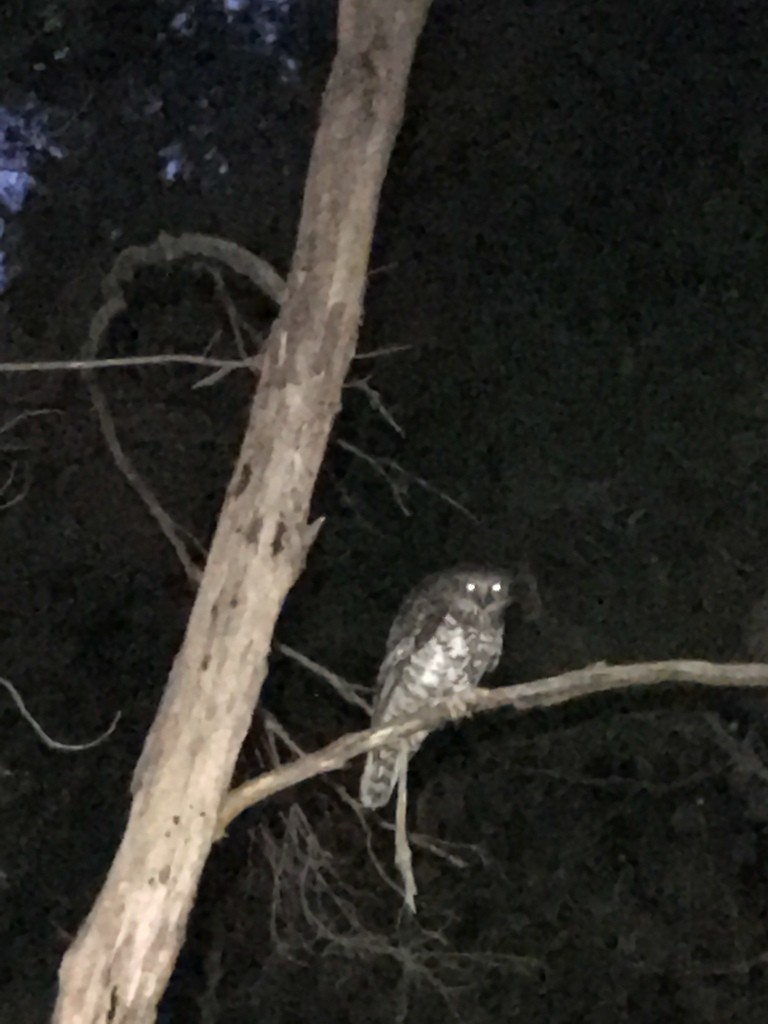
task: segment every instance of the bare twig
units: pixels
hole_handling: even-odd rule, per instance
[[[393,496],[398,506],[404,514],[410,516],[411,512],[405,503],[408,485],[411,482],[439,498],[476,523],[478,519],[468,508],[423,478],[404,468],[392,458],[382,456],[376,457],[370,455],[352,443],[338,438],[337,445],[368,464],[376,473],[384,478],[392,490]]]
[[[189,579],[197,584],[202,576],[202,570],[193,560],[178,528],[171,516],[167,513],[143,478],[120,442],[115,425],[104,394],[92,379],[86,378],[94,407],[98,417],[103,436],[118,468],[128,483],[139,496],[165,536],[171,544]]]
[[[366,844],[373,866],[384,882],[402,896],[402,892],[397,885],[390,877],[379,860],[373,848],[373,836],[366,816],[360,803],[356,800],[341,786],[329,780],[325,780],[336,795],[355,815],[366,838]],[[291,737],[271,712],[262,711],[262,716],[268,732],[278,737],[288,750],[296,756],[305,757],[306,753]],[[273,746],[272,750],[274,767],[282,763]]]
[[[376,473],[384,479],[391,490],[394,499],[403,514],[409,517],[412,513],[404,501],[407,494],[407,483],[404,472],[398,467],[396,473],[393,466],[389,465],[391,460],[384,458],[373,457],[355,445],[342,439],[337,439],[337,445],[368,464]]]
[[[405,897],[397,884],[387,873],[375,852],[373,845],[373,837],[369,822],[360,803],[351,796],[344,787],[325,779],[326,783],[334,792],[340,801],[354,813],[365,836],[367,850],[374,868],[382,880],[400,896]],[[306,756],[306,752],[299,746],[270,712],[262,711],[263,720],[269,734],[278,738],[293,755],[301,757]],[[274,767],[282,763],[274,745],[270,742],[270,751]]]
[[[67,360],[39,361],[19,363],[10,362],[0,363],[0,373],[8,374],[12,373],[88,371],[126,367],[136,367],[178,364],[218,368],[222,370],[251,369],[258,367],[260,358],[258,355],[250,358],[234,360],[220,359],[214,357],[167,353],[167,354],[104,358],[88,358]]]
[[[571,786],[581,786],[598,790],[624,789],[640,793],[663,794],[696,786],[717,777],[723,770],[699,771],[667,783],[658,783],[617,776],[602,778],[576,775],[543,768],[516,767],[515,772],[518,777],[530,777],[548,779]]]
[[[26,480],[21,490],[11,497],[5,498],[6,491],[9,491],[15,479],[16,475],[17,464],[14,462],[11,466],[8,475],[6,479],[0,487],[0,498],[4,499],[0,504],[0,511],[4,511],[14,506],[25,499],[29,492],[31,481],[31,475],[29,467],[25,466],[25,470]]]
[[[390,427],[402,437],[406,437],[403,429],[389,410],[383,400],[380,393],[370,385],[368,377],[360,380],[348,382],[344,388],[351,390],[358,390],[365,395],[372,409],[381,416]]]
[[[381,728],[348,734],[314,753],[250,781],[229,793],[220,812],[219,831],[221,836],[231,821],[246,808],[301,782],[340,768],[359,755],[393,743],[422,730],[432,731],[449,720],[507,707],[523,712],[537,708],[553,706],[591,695],[666,682],[676,682],[718,687],[768,687],[768,664],[720,664],[695,660],[673,660],[611,667],[603,662],[583,669],[514,686],[470,691],[465,695],[463,714],[454,704],[450,707],[445,703],[424,710],[417,715],[396,720]]]
[[[241,318],[236,306],[227,288],[222,274],[217,268],[207,267],[208,271],[213,280],[217,295],[225,310],[237,351],[243,360],[248,358],[241,328]]]
[[[137,271],[143,267],[175,262],[188,257],[204,258],[225,266],[234,273],[250,280],[255,287],[264,292],[278,305],[282,302],[285,292],[285,282],[268,262],[237,243],[219,237],[196,233],[186,233],[174,237],[162,231],[155,242],[145,246],[131,246],[122,251],[117,258],[110,273],[104,280],[103,293],[106,300],[118,295],[122,300],[122,287],[133,279]]]
[[[715,715],[706,714],[701,717],[709,728],[711,736],[720,749],[728,755],[737,771],[759,778],[764,783],[768,783],[768,767],[755,750],[750,739],[740,740],[731,733]]]
[[[129,367],[159,366],[174,364],[208,367],[226,373],[242,369],[258,369],[261,362],[260,354],[240,359],[228,359],[190,354],[166,353],[163,354],[120,357],[60,360],[46,360],[23,362],[0,362],[0,374],[21,374],[43,372],[78,372]],[[410,346],[398,346],[392,348],[361,354],[355,357],[360,360],[372,358],[407,349]],[[16,420],[33,415],[38,415],[57,410],[43,410],[21,415]],[[0,434],[7,429],[5,425],[0,430]],[[113,316],[120,310],[115,310]]]
[[[5,434],[13,430],[17,425],[30,419],[48,415],[61,415],[61,411],[56,409],[49,409],[26,410],[16,415],[2,424],[0,427],[0,435]],[[0,364],[1,371],[3,364]]]
[[[405,893],[389,875],[377,856],[373,846],[373,836],[369,823],[372,819],[382,830],[393,832],[396,825],[380,817],[369,818],[359,802],[344,787],[325,779],[327,783],[342,803],[353,812],[366,838],[366,847],[372,864],[380,878],[402,898],[405,899]],[[467,861],[458,856],[456,851],[470,852],[483,861],[483,854],[479,847],[466,844],[445,842],[419,833],[411,833],[409,837],[410,845],[423,850],[438,858],[446,861],[456,868],[463,869],[468,866]],[[271,712],[262,710],[261,715],[268,733],[277,737],[294,756],[306,757],[306,752],[290,735]],[[282,763],[273,745],[270,744],[273,767],[278,767]]]
[[[31,727],[38,738],[50,749],[61,752],[82,752],[93,748],[104,742],[113,732],[116,727],[121,716],[118,712],[107,730],[94,740],[81,744],[68,744],[55,740],[48,735],[28,710],[21,696],[12,683],[6,679],[0,676],[0,686],[4,687],[15,703],[22,717]]]
[[[348,703],[358,707],[370,716],[372,709],[370,703],[358,695],[356,687],[346,680],[300,652],[289,646],[282,643],[275,643],[275,649],[330,684],[333,689]]]
[[[411,831],[409,835],[410,846],[419,848],[448,863],[453,867],[459,869],[466,869],[471,862],[458,855],[458,850],[467,855],[471,854],[475,861],[486,865],[490,862],[487,853],[480,845],[442,840],[424,834]],[[395,825],[384,818],[378,817],[377,822],[382,829],[391,832],[395,831]]]
[[[395,837],[395,864],[403,880],[404,888],[404,902],[411,913],[416,914],[415,899],[417,892],[412,863],[412,856],[407,834],[407,793],[409,752],[407,744],[403,741],[400,745],[397,762],[396,828]]]
[[[356,354],[354,359],[360,361],[379,358],[411,350],[414,346],[406,344],[395,345]]]

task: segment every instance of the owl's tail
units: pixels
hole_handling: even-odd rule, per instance
[[[398,760],[398,747],[393,748],[381,748],[369,752],[366,759],[360,783],[360,801],[364,807],[372,809],[383,807],[389,800],[397,782]]]

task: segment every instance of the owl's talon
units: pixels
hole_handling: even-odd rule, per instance
[[[445,703],[451,719],[455,721],[462,719],[465,715],[467,705],[465,700],[461,696],[453,695],[446,698]]]

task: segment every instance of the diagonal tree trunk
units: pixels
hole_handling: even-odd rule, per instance
[[[147,1024],[152,1021],[180,949],[202,870],[214,839],[218,813],[264,680],[274,626],[284,599],[301,570],[316,529],[307,524],[310,499],[357,338],[371,240],[381,186],[402,116],[408,73],[431,0],[339,0],[338,48],[322,105],[320,123],[309,168],[298,238],[285,303],[268,341],[263,368],[246,433],[184,639],[137,770],[128,825],[103,888],[63,962],[54,1019],[57,1024]]]

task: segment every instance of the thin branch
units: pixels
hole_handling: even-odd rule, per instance
[[[337,439],[337,445],[368,464],[376,473],[384,479],[390,488],[394,499],[403,514],[407,516],[412,515],[411,511],[405,503],[405,497],[407,493],[407,486],[404,481],[404,472],[398,468],[397,475],[388,464],[389,460],[382,458],[373,457],[355,445],[342,439]]]
[[[360,380],[350,382],[345,385],[345,389],[352,390],[359,390],[366,398],[373,411],[379,414],[390,427],[403,438],[405,437],[405,431],[397,421],[394,416],[387,407],[380,393],[370,385],[368,377]]]
[[[574,787],[581,786],[597,790],[627,790],[638,793],[664,794],[687,788],[693,788],[722,774],[722,768],[718,770],[704,770],[692,773],[668,783],[659,783],[618,776],[610,776],[605,778],[581,776],[542,768],[527,768],[518,766],[515,770],[516,776],[548,779]]]
[[[415,901],[417,889],[413,872],[411,848],[408,841],[407,824],[407,811],[408,799],[407,795],[409,751],[407,743],[401,742],[397,762],[397,780],[395,851],[395,864],[403,880],[404,888],[404,903],[413,915],[417,912]]]
[[[4,423],[0,427],[0,435],[10,432],[19,424],[33,418],[48,415],[61,415],[61,411],[56,409],[49,409],[28,410],[23,411]],[[4,364],[0,364],[1,369]]]
[[[94,740],[81,744],[68,744],[60,742],[50,737],[27,709],[21,696],[12,683],[6,679],[0,676],[0,686],[4,687],[10,695],[17,707],[22,717],[30,726],[38,738],[50,749],[61,752],[82,752],[93,748],[104,742],[114,732],[122,713],[117,713],[108,729],[101,735]]]
[[[739,740],[714,716],[706,713],[702,718],[709,728],[711,737],[720,749],[729,756],[736,771],[759,778],[763,783],[768,783],[768,767],[762,759],[754,749],[753,742],[750,738]]]
[[[0,511],[4,511],[14,506],[25,499],[29,491],[31,484],[31,475],[27,466],[25,464],[25,469],[26,481],[22,489],[15,495],[0,502]],[[4,498],[6,492],[10,490],[16,476],[17,463],[14,462],[11,466],[8,475],[6,479],[0,487],[0,498]]]
[[[423,478],[404,468],[392,458],[372,456],[350,442],[338,438],[337,445],[367,463],[376,473],[384,478],[391,488],[394,499],[403,513],[410,516],[411,512],[406,505],[404,500],[407,493],[407,485],[411,482],[441,499],[474,522],[479,522],[478,518],[465,506]]]
[[[219,237],[196,233],[186,233],[174,237],[162,231],[155,242],[145,246],[132,246],[123,250],[116,259],[111,272],[104,281],[103,292],[106,300],[118,294],[122,299],[122,287],[133,279],[137,271],[143,267],[175,262],[188,257],[206,258],[227,267],[234,273],[250,280],[255,287],[265,293],[278,305],[282,303],[286,286],[284,280],[267,261],[234,242]]]
[[[477,689],[466,694],[463,711],[459,711],[455,701],[427,709],[414,716],[398,719],[381,728],[347,734],[322,749],[248,782],[228,794],[220,811],[219,836],[223,835],[230,822],[248,807],[297,784],[342,767],[357,756],[393,743],[422,730],[432,731],[446,722],[478,713],[510,707],[520,712],[554,706],[590,695],[668,682],[674,682],[719,687],[768,687],[768,663],[719,664],[697,660],[671,660],[610,667],[604,663],[523,684],[493,689]]]
[[[379,358],[412,350],[415,346],[407,344],[394,345],[356,354],[354,358],[361,361]]]
[[[372,833],[369,822],[374,821],[379,828],[389,832],[395,832],[395,824],[377,816],[369,817],[360,803],[344,787],[326,779],[325,781],[344,805],[353,812],[366,838],[366,846],[372,865],[382,880],[404,900],[406,895],[399,886],[387,873],[374,850]],[[467,861],[458,856],[456,851],[469,852],[482,862],[486,861],[483,851],[475,845],[447,842],[418,833],[411,833],[407,840],[411,846],[421,849],[459,869],[465,869],[469,866]],[[271,712],[262,709],[260,713],[269,736],[279,738],[289,751],[298,757],[304,757],[308,754],[290,735]],[[282,764],[274,744],[270,743],[273,767],[277,767]]]
[[[372,709],[370,703],[358,695],[354,686],[346,680],[300,652],[289,646],[281,643],[275,643],[274,647],[281,653],[324,680],[347,702],[360,708],[370,717]]]
[[[127,357],[97,358],[45,361],[37,361],[20,363],[10,362],[0,362],[0,373],[23,373],[57,371],[89,371],[113,368],[175,364],[183,364],[231,370],[247,368],[252,369],[257,368],[260,362],[260,357],[256,356],[246,359],[230,360],[190,354],[169,354],[162,354]]]
[[[115,425],[104,394],[92,379],[86,378],[103,436],[117,467],[153,517],[161,530],[171,544],[189,579],[197,584],[202,576],[202,570],[194,561],[177,525],[156,498],[154,493],[144,480],[120,442]]]
[[[0,362],[0,374],[85,371],[131,367],[159,366],[173,364],[207,367],[219,370],[221,375],[240,369],[257,370],[261,364],[261,356],[257,355],[235,359],[228,359],[190,354],[167,353],[152,355],[101,358],[20,362]],[[411,346],[395,346],[390,348],[357,355],[356,359],[365,360],[406,350]],[[14,425],[17,421],[30,416],[58,412],[58,410],[42,410],[22,414],[14,419],[10,425]],[[5,432],[10,426],[5,424],[0,431]],[[359,382],[348,386],[359,387]],[[400,428],[392,424],[399,433]]]
[[[373,836],[369,823],[370,819],[366,815],[361,804],[350,795],[345,788],[327,779],[326,783],[334,792],[339,800],[354,813],[366,839],[366,847],[373,866],[383,881],[404,899],[404,894],[395,881],[388,875],[373,848]],[[262,710],[261,715],[271,740],[273,735],[281,740],[288,750],[298,757],[306,756],[306,752],[296,743],[271,712]],[[270,743],[275,768],[282,763],[274,745]],[[417,844],[427,847],[425,843]]]

